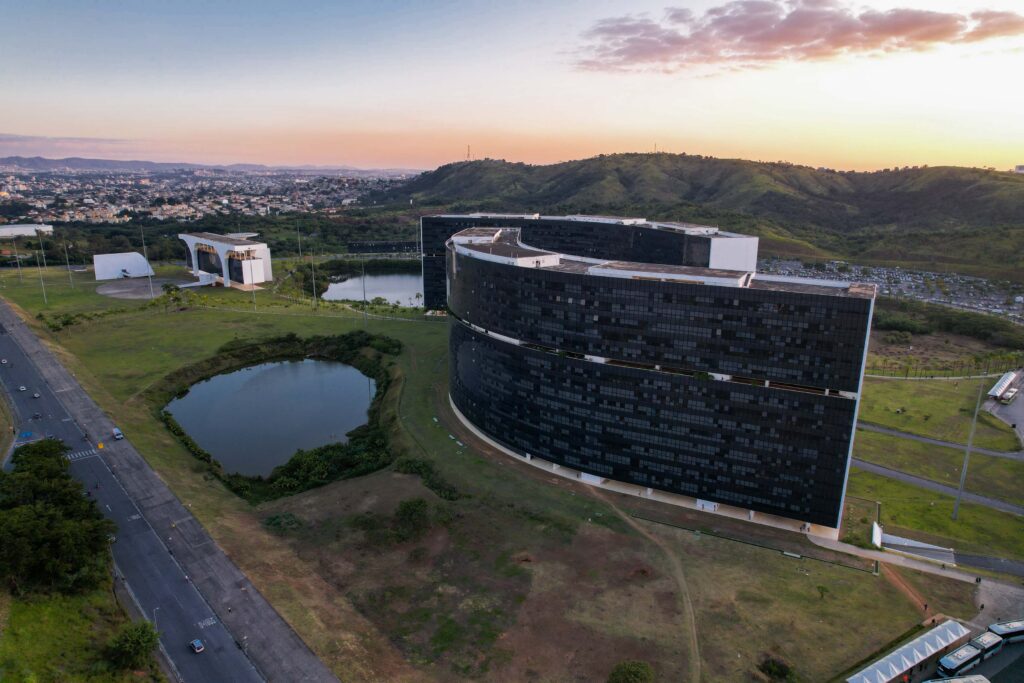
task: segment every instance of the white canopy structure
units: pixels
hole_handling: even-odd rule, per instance
[[[968,640],[971,632],[958,622],[951,620],[947,621],[906,644],[847,679],[847,683],[886,683],[899,680],[904,673],[913,671],[916,666],[922,663],[935,660]]]
[[[194,275],[201,277],[202,272],[218,276],[224,286],[239,286],[246,287],[273,280],[269,247],[265,244],[248,239],[256,233],[241,233],[222,235],[204,232],[178,234],[179,238],[185,242],[187,247],[187,266]]]
[[[96,281],[152,276],[154,272],[148,261],[140,254],[136,252],[123,252],[125,253],[101,254],[94,255],[93,260]]]

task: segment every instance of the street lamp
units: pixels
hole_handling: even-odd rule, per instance
[[[153,613],[153,620],[154,630],[158,632],[157,623],[157,613],[160,608],[159,606],[154,608]]]

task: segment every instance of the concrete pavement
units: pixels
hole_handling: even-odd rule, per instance
[[[852,464],[859,469],[875,474],[900,481],[950,496],[957,496],[957,488],[943,484],[927,479],[858,459],[853,459]],[[1012,514],[1019,515],[1024,515],[1024,507],[965,491],[962,496],[962,500]]]
[[[860,421],[857,425],[858,429],[879,433],[928,444],[961,450],[967,448],[964,444],[942,441],[868,423]],[[972,453],[978,453],[992,456],[1024,461],[1024,451],[999,451],[972,446]]]
[[[71,472],[96,497],[103,512],[118,524],[117,540],[112,547],[117,571],[142,612],[158,624],[162,647],[181,681],[214,683],[240,681],[333,681],[337,680],[225,554],[126,439],[115,442],[110,436],[114,425],[31,330],[27,328],[5,302],[0,302],[0,356],[9,362],[0,366],[0,380],[10,395],[19,433],[32,433],[16,441],[20,443],[51,435],[71,446]],[[188,641],[201,637],[208,649],[199,656],[188,651]]]

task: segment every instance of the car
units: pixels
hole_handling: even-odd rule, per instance
[[[124,438],[124,436],[120,429],[115,426],[112,431],[113,438],[116,440],[120,440]]]
[[[37,400],[41,396],[39,392],[35,392],[34,394],[33,392],[33,398],[37,398]]]
[[[9,361],[5,358],[1,359],[0,360],[0,364],[7,364],[8,362]]]
[[[31,419],[40,419],[42,418],[42,414],[38,412],[32,414]]]
[[[205,649],[203,642],[199,639],[195,639],[188,644],[190,648],[195,654],[202,653]]]
[[[23,385],[22,385],[18,387],[18,390],[22,392],[26,391],[28,389]]]

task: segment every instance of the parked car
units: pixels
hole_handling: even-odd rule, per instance
[[[120,429],[115,426],[112,431],[113,438],[116,440],[120,440],[124,438],[124,436]]]
[[[203,643],[200,639],[195,639],[189,643],[190,649],[195,653],[200,653],[204,651],[205,647]]]

